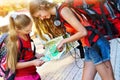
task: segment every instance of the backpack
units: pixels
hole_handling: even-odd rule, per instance
[[[14,80],[14,77],[15,77],[15,72],[13,72],[9,69],[6,70],[6,55],[7,55],[7,49],[5,44],[5,41],[8,35],[7,33],[4,34],[0,37],[0,77],[3,77],[4,78],[4,80]],[[20,38],[18,38],[20,43],[20,53],[18,54],[18,60],[19,60],[21,55],[22,55],[22,59],[24,59],[24,56],[22,55],[22,52],[24,52],[29,49],[23,47],[22,41],[20,40]],[[36,48],[34,44],[34,55],[35,55]],[[33,40],[31,40],[33,42]],[[21,54],[20,54],[21,53]]]
[[[108,39],[112,39],[120,36],[120,14],[119,12],[114,10],[110,3],[110,0],[109,1],[109,2],[106,0],[100,0],[102,1],[96,0],[65,0],[65,4],[67,4],[71,9],[71,7],[77,10],[79,14],[80,13],[84,14],[87,18],[89,23],[93,26],[95,26],[95,30],[96,29],[104,35],[102,36],[104,36]],[[120,0],[116,0],[118,1]]]
[[[116,37],[116,33],[118,36],[118,29],[120,34],[120,20],[116,18],[114,14],[111,15],[111,18],[116,19],[117,19],[116,22],[112,22],[112,23],[109,21],[104,13],[104,12],[103,8],[104,10],[103,3],[101,2],[98,1],[100,0],[65,0],[65,2],[60,6],[58,10],[59,12],[56,12],[56,19],[61,21],[61,25],[59,26],[64,27],[62,26],[66,27],[65,30],[71,34],[72,32],[72,34],[76,33],[76,30],[68,23],[63,19],[61,14],[60,13],[59,15],[60,11],[63,7],[68,6],[72,11],[76,17],[80,22],[87,30],[88,31],[88,35],[85,37],[86,41],[83,41],[88,45],[95,48],[94,49],[99,52],[99,47],[100,46],[96,45],[96,41],[100,38],[102,37],[103,38],[112,39]],[[99,10],[95,10],[96,6],[94,8],[94,4],[95,5],[97,4],[100,6],[96,8],[99,8]],[[81,53],[79,54],[84,56],[84,54],[80,52]],[[101,53],[99,53],[99,54],[102,58]],[[116,26],[114,28],[113,24],[114,25]],[[117,25],[114,24],[118,23]],[[114,21],[113,19],[112,21]],[[108,7],[108,4],[107,5]],[[59,17],[60,16],[62,17]]]
[[[10,69],[6,70],[6,59],[7,49],[5,45],[5,40],[8,35],[6,32],[5,34],[3,34],[0,38],[0,77],[4,77],[5,80],[14,80],[14,78],[15,74],[10,70],[8,70]]]
[[[76,17],[80,22],[84,27],[85,25],[85,27],[88,31],[89,35],[86,36],[89,37],[89,42],[87,39],[87,43],[90,47],[90,45],[94,45],[92,44],[97,41],[100,36],[101,37],[102,36],[97,29],[93,28],[96,26],[91,25],[88,21],[85,15],[81,13],[80,13],[78,9],[73,7],[70,7],[71,11],[73,12]],[[64,3],[58,8],[58,12],[56,12],[56,18],[54,19],[60,20],[61,24],[60,26],[63,27],[65,27],[65,31],[69,33],[71,34],[69,35],[74,35],[72,34],[76,33],[76,31],[73,27],[72,29],[72,26],[63,19],[61,14],[59,14],[62,8],[66,6],[68,6],[68,4]],[[82,50],[81,52],[83,52]],[[98,35],[99,33],[99,36]]]

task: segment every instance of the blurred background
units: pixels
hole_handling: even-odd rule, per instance
[[[28,7],[30,0],[0,0],[0,35],[3,33],[8,31],[8,26],[7,28],[9,21],[9,17],[10,13],[18,11],[16,12],[20,11],[18,12],[28,13]],[[47,0],[51,2],[55,2],[59,3],[65,1],[63,0]]]

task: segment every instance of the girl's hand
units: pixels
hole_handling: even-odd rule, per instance
[[[35,56],[38,58],[36,59],[41,59],[39,58],[44,57],[44,54],[35,53],[37,54]]]
[[[33,65],[38,67],[44,64],[45,62],[39,59],[35,59],[34,61],[33,59]]]
[[[57,46],[58,51],[61,52],[63,50],[64,44],[64,38]]]

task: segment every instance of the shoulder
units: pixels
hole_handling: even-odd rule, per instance
[[[58,9],[59,14],[63,16],[67,15],[71,13],[71,10],[67,5],[61,4]]]
[[[63,4],[58,5],[58,11],[60,12],[65,11],[70,8],[68,6],[66,3],[61,3]]]

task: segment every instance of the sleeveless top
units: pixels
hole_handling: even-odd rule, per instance
[[[71,34],[75,34],[77,31],[68,23],[64,20],[62,15],[60,13],[63,8],[69,5],[65,4],[62,4],[59,8],[58,11],[60,15],[60,18],[61,22],[65,23],[64,24],[65,29],[66,27],[66,32],[69,32]],[[88,31],[88,35],[80,39],[82,43],[83,46],[90,46],[90,44],[88,39],[89,35],[90,37],[91,31]],[[96,35],[93,40],[93,42],[96,42],[98,40],[99,36],[97,35]]]

